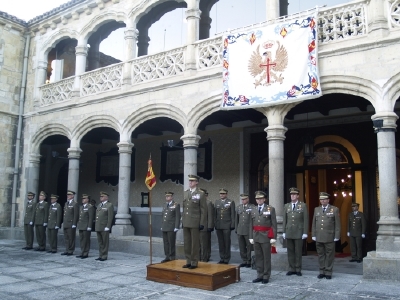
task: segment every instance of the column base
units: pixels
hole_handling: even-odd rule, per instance
[[[112,227],[112,231],[111,235],[115,237],[120,236],[130,236],[134,235],[135,231],[134,227],[131,225],[115,225]]]
[[[400,259],[397,254],[398,253],[393,253],[393,257],[389,257],[388,252],[385,253],[385,257],[379,257],[376,251],[371,251],[373,252],[368,252],[367,256],[363,260],[363,278],[366,279],[387,280],[394,281],[400,281]]]

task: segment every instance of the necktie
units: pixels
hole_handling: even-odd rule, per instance
[[[326,207],[323,207],[323,213],[325,213]]]
[[[294,211],[295,208],[295,204],[293,204],[293,206],[292,210]]]
[[[259,206],[259,210],[258,208],[259,214],[261,213],[261,208],[263,207]]]
[[[103,203],[101,203],[100,207],[103,207]]]

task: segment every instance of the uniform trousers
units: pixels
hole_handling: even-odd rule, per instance
[[[97,232],[97,236],[99,247],[99,258],[106,259],[108,258],[109,240],[109,231],[99,231],[101,232]]]
[[[228,264],[231,257],[231,230],[229,229],[216,229],[217,236],[218,238],[219,250],[220,260]]]
[[[176,232],[172,231],[163,231],[163,242],[164,248],[165,258],[171,260],[175,260],[176,254]]]
[[[198,265],[199,255],[199,251],[200,241],[199,243],[200,230],[197,228],[193,228],[183,227],[184,241],[184,249],[186,261],[186,263],[192,265],[192,266],[196,266]]]
[[[88,256],[88,255],[90,248],[90,241],[91,231],[83,230],[79,230],[80,245],[81,251],[81,256]]]
[[[51,251],[57,251],[58,233],[58,229],[49,229],[48,227],[47,231],[48,237],[50,248]]]
[[[202,230],[201,232],[200,230],[200,261],[207,262],[210,260],[211,254],[211,232],[210,232],[206,230]]]
[[[41,250],[45,249],[46,245],[46,237],[45,226],[41,225],[35,225],[36,237],[36,239],[40,250],[41,248]]]
[[[76,232],[76,228],[64,228],[64,234],[66,250],[67,253],[73,253],[75,249],[75,242]]]
[[[31,248],[33,247],[34,229],[33,230],[34,226],[33,225],[25,224],[24,225],[24,230],[26,245],[26,247]]]
[[[362,260],[362,238],[361,236],[353,237],[355,236],[350,236],[350,243],[351,253],[352,259],[361,260]]]
[[[301,239],[286,239],[287,245],[287,253],[289,265],[289,271],[294,272],[300,272],[302,268],[302,256],[303,240]]]
[[[255,261],[257,272],[257,278],[268,279],[270,278],[271,270],[271,245],[269,242],[263,243],[254,242]]]
[[[335,242],[321,243],[323,242],[316,242],[316,249],[318,254],[319,266],[319,270],[320,274],[327,275],[331,276],[332,274],[335,250]]]
[[[241,259],[242,259],[243,263],[247,264],[251,264],[251,244],[249,240],[249,236],[247,235],[239,235],[238,233],[237,238],[238,236],[238,241]]]

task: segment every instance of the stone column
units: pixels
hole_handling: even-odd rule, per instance
[[[196,70],[196,54],[195,47],[194,43],[199,40],[199,24],[200,16],[201,12],[199,8],[199,0],[186,0],[188,9],[185,11],[187,23],[187,45],[185,61],[186,67],[185,67],[187,71]]]
[[[41,98],[39,87],[45,84],[47,77],[47,61],[39,61],[37,67],[36,86],[34,93],[34,98],[37,100]]]
[[[280,14],[280,0],[266,0],[266,19],[267,21],[277,19],[275,18],[279,18]]]
[[[267,134],[268,145],[269,165],[269,204],[275,208],[277,218],[278,232],[280,235],[282,232],[283,215],[284,199],[284,145],[285,135],[287,128],[282,125],[269,125],[265,130]]]
[[[125,45],[125,55],[124,59],[125,63],[124,65],[123,82],[124,85],[131,85],[131,62],[128,62],[131,60],[136,57],[136,45],[138,37],[138,30],[133,27],[129,27],[131,28],[127,28],[124,32]]]
[[[196,174],[197,176],[197,150],[199,145],[200,137],[199,135],[193,134],[186,134],[181,137],[182,142],[183,140],[184,154],[184,188],[185,190],[189,188],[188,183],[188,175],[192,174]]]
[[[83,151],[79,148],[68,148],[67,150],[69,154],[68,156],[69,160],[68,181],[68,190],[76,191],[76,195],[78,195],[79,179],[79,168],[80,168],[79,164],[80,154]]]
[[[389,30],[387,18],[385,14],[386,8],[386,1],[378,0],[371,0],[368,5],[368,33],[369,35],[373,34],[376,37],[385,37],[389,34]]]
[[[148,54],[148,50],[150,39],[148,35],[148,28],[141,28],[140,27],[139,32],[137,39],[138,54],[137,55],[138,57],[147,55]]]
[[[393,112],[379,112],[371,117],[374,123],[374,128],[377,135],[379,182],[380,214],[380,218],[378,222],[379,227],[376,245],[376,251],[369,252],[363,263],[363,278],[389,280],[397,279],[400,272],[400,254],[399,250],[400,238],[400,221],[398,216],[397,193],[396,153],[396,143],[395,139],[396,123],[398,116]]]
[[[41,158],[40,154],[30,154],[29,161],[29,163],[27,175],[27,192],[31,191],[32,192],[36,194],[35,199],[37,202],[39,193],[38,189],[39,187],[39,182],[40,162],[40,158]]]
[[[80,96],[80,75],[86,72],[86,60],[88,49],[86,45],[79,45],[75,48],[76,50],[76,62],[75,71],[74,94],[75,98]]]
[[[131,164],[131,157],[133,144],[129,142],[121,142],[116,145],[119,147],[119,171],[118,194],[118,208],[117,210],[115,226],[112,227],[112,236],[123,236],[134,235],[134,228],[131,224],[131,216],[129,213],[130,184]]]

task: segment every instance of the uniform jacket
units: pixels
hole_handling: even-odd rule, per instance
[[[111,229],[111,227],[114,215],[114,209],[113,204],[108,201],[103,205],[104,206],[99,205],[96,211],[95,231],[104,231],[105,227]]]
[[[73,200],[70,205],[67,200],[66,204],[65,202],[64,210],[63,227],[64,229],[68,228],[72,228],[72,224],[76,226],[78,221],[79,215],[79,204],[75,201]]]
[[[340,239],[340,235],[341,227],[339,209],[336,207],[329,204],[324,214],[323,211],[322,206],[316,207],[314,213],[312,224],[312,237],[316,237],[316,242],[326,243],[335,241],[333,239]]]
[[[35,225],[43,225],[43,223],[47,223],[49,210],[48,205],[49,204],[45,201],[41,202],[43,203],[37,203],[35,209],[35,214],[34,218],[35,222]]]
[[[188,190],[184,192],[183,208],[182,225],[183,227],[192,228],[198,228],[202,225],[207,230],[207,202],[205,197],[204,192],[197,188],[192,193]]]
[[[56,202],[54,205],[54,207],[51,203],[49,206],[48,222],[48,229],[55,229],[56,226],[60,228],[61,227],[62,215],[62,209],[60,204]]]
[[[218,229],[228,229],[235,228],[235,202],[227,198],[224,201],[220,199],[216,200],[214,205],[215,207],[215,228]]]
[[[353,212],[350,212],[348,218],[348,228],[347,232],[349,232],[350,236],[357,237],[361,237],[362,234],[365,234],[366,230],[366,220],[363,213],[362,212],[358,212],[355,216]]]
[[[207,229],[213,229],[215,225],[214,224],[214,205],[211,200],[207,200]]]
[[[180,205],[174,201],[172,201],[170,205],[167,208],[167,203],[164,205],[162,213],[162,226],[161,230],[166,232],[169,231],[174,231],[175,228],[179,229],[180,223],[181,214],[180,209]]]
[[[94,218],[95,216],[95,208],[90,204],[86,204],[86,207],[83,206],[85,205],[81,205],[79,209],[79,217],[77,225],[78,230],[87,230],[87,228],[91,228],[93,230],[95,229],[93,228],[92,227]]]
[[[254,231],[252,226],[259,226],[272,227],[274,234],[274,239],[276,239],[277,233],[277,222],[276,217],[275,208],[269,205],[265,204],[260,214],[258,210],[258,206],[256,206],[252,209],[249,230],[249,239],[254,239],[254,242],[261,243],[266,243],[271,241],[268,237],[268,231]]]
[[[249,234],[249,230],[250,222],[252,214],[251,213],[253,209],[255,206],[249,203],[245,205],[241,204],[237,206],[236,210],[235,223],[236,233],[239,235],[244,235],[248,236]]]
[[[33,199],[29,204],[29,200],[26,205],[24,219],[24,224],[29,224],[30,222],[34,222],[35,213],[36,203]]]
[[[308,225],[309,219],[307,206],[304,202],[298,201],[293,211],[293,204],[289,203],[285,204],[283,214],[283,231],[288,239],[301,239],[303,234],[308,234]]]

